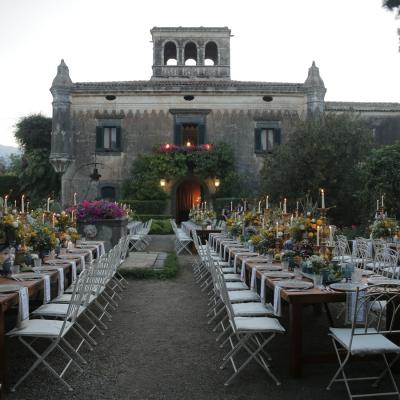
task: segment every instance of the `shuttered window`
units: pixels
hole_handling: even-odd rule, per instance
[[[281,143],[281,130],[278,128],[255,128],[255,153],[269,153],[273,151],[275,147]]]
[[[121,151],[121,128],[113,126],[106,126],[102,127],[96,127],[96,150],[101,151]]]

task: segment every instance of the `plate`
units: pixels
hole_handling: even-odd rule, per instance
[[[278,271],[269,271],[265,272],[262,274],[269,278],[294,278],[294,274],[290,272]]]
[[[334,283],[328,286],[332,289],[338,291],[356,291],[357,288],[361,288],[361,289],[366,287],[365,283],[359,282],[361,283]]]
[[[0,285],[0,293],[9,293],[17,291],[22,287],[20,285],[6,284],[2,285]]]
[[[288,289],[309,289],[313,287],[313,283],[305,281],[299,280],[288,280],[286,281],[282,281],[276,282],[276,285],[283,288]]]
[[[46,260],[44,264],[48,265],[61,264],[65,264],[63,265],[69,264],[69,261],[67,261],[64,259],[51,259],[53,260]]]

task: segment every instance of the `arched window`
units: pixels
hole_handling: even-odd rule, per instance
[[[205,59],[204,63],[206,66],[210,66],[217,65],[218,63],[218,48],[215,42],[208,42],[205,47]]]
[[[164,65],[177,65],[177,51],[176,46],[174,42],[167,42],[164,47]]]
[[[197,65],[197,48],[196,44],[192,42],[188,42],[185,46],[184,51],[184,57],[185,65],[193,66]]]
[[[111,186],[105,186],[101,188],[101,198],[105,200],[111,201],[115,201],[116,197],[116,192],[115,187]]]

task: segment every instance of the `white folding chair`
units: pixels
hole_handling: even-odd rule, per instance
[[[68,390],[72,391],[72,388],[63,378],[70,365],[74,364],[77,369],[82,372],[82,368],[73,357],[75,357],[84,364],[87,363],[79,353],[78,354],[65,337],[69,331],[73,330],[82,300],[85,293],[84,288],[87,282],[87,271],[83,271],[80,275],[78,279],[71,297],[71,300],[68,306],[68,310],[63,320],[43,319],[32,319],[23,321],[21,327],[17,327],[6,334],[9,336],[18,338],[20,342],[30,350],[37,359],[30,368],[18,381],[11,389],[12,392],[41,364],[49,370]],[[50,364],[48,357],[56,349],[60,351],[68,361],[60,373],[55,370]],[[36,349],[33,346],[37,339],[49,340],[50,343],[43,352],[38,345]]]
[[[400,356],[400,346],[391,340],[394,335],[400,335],[400,330],[395,323],[400,307],[400,284],[379,284],[367,287],[348,294],[346,305],[348,319],[351,324],[351,328],[331,328],[329,333],[338,359],[339,367],[327,387],[329,391],[334,382],[344,382],[350,400],[354,398],[363,397],[396,396],[400,399],[400,394],[394,377],[391,368]],[[367,362],[369,356],[382,356],[384,368],[372,377],[368,368],[368,376],[360,377],[349,377],[349,371],[348,362],[355,357],[360,357]],[[383,391],[374,393],[353,394],[350,388],[350,382],[372,381],[372,387],[376,388],[386,376],[394,389],[390,392],[386,384]],[[388,355],[393,353],[393,357],[389,362]],[[362,369],[357,367],[357,371]]]

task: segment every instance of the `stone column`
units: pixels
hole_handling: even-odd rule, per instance
[[[71,127],[70,104],[71,106],[71,91],[73,84],[70,78],[68,67],[62,59],[57,71],[57,74],[53,81],[50,90],[53,96],[53,111],[52,124],[50,161],[56,172],[64,174],[68,168],[73,158],[73,137]],[[67,201],[64,190],[66,185],[62,184],[61,197],[62,204],[65,205]]]

